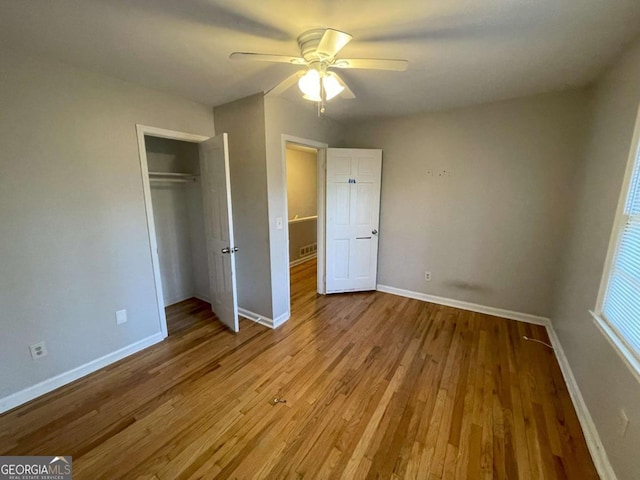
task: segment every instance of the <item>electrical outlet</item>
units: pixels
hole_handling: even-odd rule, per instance
[[[427,281],[431,281],[431,272],[427,271],[425,271],[424,276],[424,280]]]
[[[126,308],[122,310],[116,311],[115,315],[116,317],[116,321],[117,325],[120,325],[127,322],[127,313]]]
[[[29,347],[31,353],[32,359],[36,360],[37,359],[44,357],[48,355],[48,352],[46,346],[45,341],[41,341],[41,342],[31,345]]]
[[[630,422],[625,410],[621,408],[618,413],[617,431],[620,436],[625,437],[627,429]]]

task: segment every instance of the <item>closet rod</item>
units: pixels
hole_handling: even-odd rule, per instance
[[[150,171],[149,174],[150,177],[159,177],[182,178],[187,178],[196,177],[199,175],[192,173],[186,173],[170,172],[166,172]]]
[[[189,179],[169,178],[150,178],[150,182],[153,183],[194,183],[198,180],[197,179],[196,177],[193,177]]]

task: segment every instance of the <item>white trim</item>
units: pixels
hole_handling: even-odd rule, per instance
[[[290,317],[290,312],[286,312],[280,316],[275,319],[275,320],[248,310],[238,306],[238,314],[243,317],[260,324],[269,328],[274,329],[278,327],[287,321]]]
[[[320,295],[325,293],[324,276],[324,256],[325,240],[324,236],[325,174],[325,166],[326,150],[329,144],[286,134],[281,134],[281,146],[282,178],[284,189],[284,214],[283,218],[289,218],[288,209],[287,175],[286,166],[286,149],[288,143],[314,148],[317,150],[316,160],[317,176],[317,256],[318,260],[317,277],[317,291]],[[291,267],[289,253],[289,222],[284,222],[284,233],[286,241],[286,262],[288,266],[286,273],[286,286],[287,298],[290,311],[291,305],[290,276],[289,268]],[[286,312],[280,317],[287,316],[290,314]]]
[[[307,262],[316,258],[317,258],[317,254],[315,253],[313,254],[299,258],[290,262],[290,267],[293,267]]]
[[[637,116],[630,150],[627,162],[623,181],[616,210],[616,214],[611,234],[599,288],[595,309],[590,312],[596,324],[607,339],[621,357],[636,379],[640,382],[640,352],[636,352],[631,349],[623,335],[620,334],[616,327],[608,322],[602,312],[604,301],[609,285],[613,266],[622,236],[623,230],[627,222],[627,216],[625,212],[626,203],[629,197],[631,182],[636,164],[636,162],[640,162],[640,107]]]
[[[176,140],[199,143],[209,139],[209,137],[136,124],[136,129],[138,145],[146,217],[155,288],[157,308],[161,332],[164,338],[168,336],[167,322],[166,318],[158,252],[157,238],[155,228],[152,203],[148,162],[146,151],[145,135]]]
[[[597,471],[601,479],[606,480],[615,480],[617,477],[610,463],[606,452],[592,418],[582,395],[560,341],[550,321],[546,328],[565,382],[567,386],[572,402],[580,423],[588,448]]]
[[[288,311],[273,320],[273,329],[277,328],[283,324],[290,319],[290,312]]]
[[[185,294],[183,295],[179,295],[165,301],[165,308],[195,297],[195,295],[193,294]]]
[[[544,326],[551,341],[555,354],[586,440],[587,446],[599,475],[604,480],[613,480],[617,478],[609,461],[608,457],[586,404],[579,388],[561,344],[550,319],[544,317],[475,304],[467,302],[405,290],[383,285],[378,285],[377,290],[383,292],[438,304],[495,316],[508,319]]]
[[[617,353],[627,366],[636,379],[636,380],[640,382],[640,362],[637,356],[629,347],[624,340],[606,320],[599,314],[593,311],[589,311],[595,323],[599,328]]]
[[[61,387],[98,370],[162,341],[165,337],[160,331],[158,333],[91,361],[85,364],[26,388],[20,391],[0,399],[0,414],[5,412]]]
[[[318,261],[317,272],[317,294],[326,294],[326,209],[326,158],[327,147],[323,148],[318,151],[317,171],[318,188],[317,211],[318,217],[316,225],[317,235],[317,257]]]
[[[205,302],[211,304],[211,301],[208,295],[206,295],[194,294],[193,297],[200,300]]]
[[[379,291],[424,301],[466,310],[529,323],[546,326],[550,325],[550,320],[545,317],[481,305],[463,301],[406,290],[384,285],[378,284],[376,289]]]
[[[624,211],[635,164],[640,146],[640,108],[639,108],[634,129],[631,147],[628,158],[625,173],[616,211],[616,214],[609,243],[598,294],[595,311],[597,315],[601,315],[604,299],[608,286],[612,266],[625,221]]]
[[[245,309],[241,307],[238,307],[238,314],[243,317],[260,324],[269,328],[273,328],[273,320],[267,317],[258,314],[249,310]]]
[[[212,303],[207,295],[201,295],[196,293],[193,293],[183,296],[174,297],[176,298],[169,301],[172,303],[168,303],[165,307],[165,308],[190,299],[193,298],[203,301],[207,303]]]
[[[144,125],[140,124],[136,124],[136,128],[138,133],[142,130],[144,134],[155,137],[185,141],[195,143],[200,143],[211,138],[210,136],[205,136],[177,131]]]

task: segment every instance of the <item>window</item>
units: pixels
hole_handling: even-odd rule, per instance
[[[610,247],[597,310],[596,318],[605,332],[639,375],[640,373],[640,157],[639,145],[640,133],[640,116],[639,116],[618,210]]]

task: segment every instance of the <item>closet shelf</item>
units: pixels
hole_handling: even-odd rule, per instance
[[[189,182],[196,182],[200,175],[189,173],[160,172],[149,172],[150,181],[161,182],[178,182],[182,183]]]

